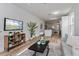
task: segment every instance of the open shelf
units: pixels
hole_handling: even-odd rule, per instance
[[[17,33],[15,33],[12,35],[11,36],[7,35],[4,36],[4,49],[9,51],[10,49],[20,45],[21,44],[25,42],[25,33],[15,32]]]

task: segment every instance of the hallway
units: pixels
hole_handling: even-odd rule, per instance
[[[49,56],[62,56],[63,54],[61,45],[61,41],[58,33],[55,33],[54,36],[52,36],[51,40],[50,38],[49,48],[51,48],[49,52]],[[51,49],[52,49],[52,50],[51,51]]]
[[[60,41],[60,37],[58,33],[54,33],[54,34],[50,40],[51,43],[58,43]]]

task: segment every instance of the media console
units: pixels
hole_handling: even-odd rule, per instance
[[[20,45],[25,42],[25,33],[15,32],[17,33],[12,34],[11,36],[7,35],[4,36],[4,50],[5,50],[9,51],[10,49]]]

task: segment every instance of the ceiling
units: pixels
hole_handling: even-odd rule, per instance
[[[67,15],[73,6],[75,4],[69,3],[70,4],[66,3],[18,3],[14,5],[21,7],[19,8],[22,8],[27,11],[35,15],[41,19],[46,20],[53,20],[61,18],[61,16],[66,15]],[[54,14],[54,12],[58,12],[58,14]]]

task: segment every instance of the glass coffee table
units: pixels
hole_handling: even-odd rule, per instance
[[[49,51],[49,44],[48,46],[49,41],[48,40],[44,42],[43,41],[43,45],[42,43],[38,44],[39,41],[38,41],[28,48],[29,50],[33,50],[34,52],[33,56],[37,56],[36,55],[37,52],[42,53],[44,53],[45,49],[47,49],[46,57],[48,55]]]

